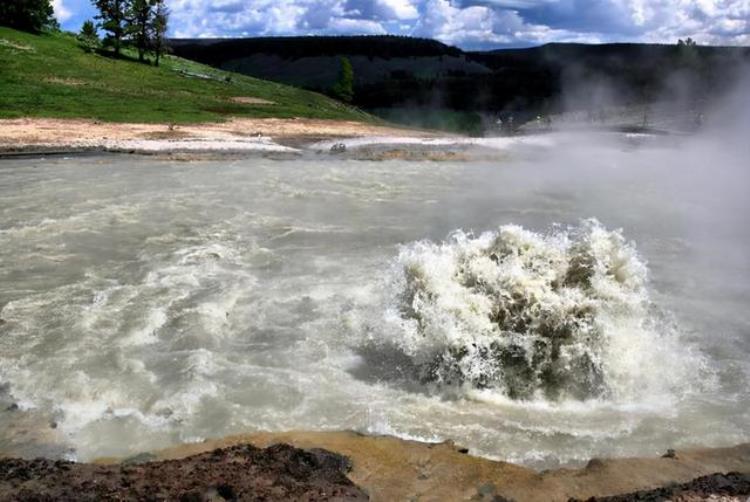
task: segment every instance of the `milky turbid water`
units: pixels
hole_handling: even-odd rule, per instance
[[[296,160],[249,159],[182,162],[132,156],[0,160],[0,405],[0,450],[22,455],[52,454],[82,459],[137,453],[181,442],[259,430],[353,430],[434,441],[452,439],[479,455],[544,467],[582,461],[593,456],[658,454],[671,447],[730,445],[750,439],[750,276],[747,180],[739,157],[719,144],[682,141],[632,143],[633,138],[557,136],[538,142],[508,142],[496,160],[469,163],[365,162],[318,155]]]

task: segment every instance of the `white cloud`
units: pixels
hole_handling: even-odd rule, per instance
[[[457,7],[449,0],[427,0],[424,5],[424,13],[415,26],[414,34],[424,37],[435,38],[450,44],[458,44],[469,41],[498,41],[500,37],[493,31],[493,10],[486,6],[471,6],[464,8]]]
[[[72,12],[63,4],[63,0],[54,0],[52,2],[55,15],[59,23],[63,23],[72,17]]]
[[[605,42],[610,41],[638,41],[673,43],[679,38],[691,37],[702,43],[727,44],[746,44],[750,38],[750,0],[170,0],[172,35],[180,37],[339,34],[374,34],[387,32],[435,38],[444,42],[467,47],[564,41]],[[57,15],[70,15],[62,4],[62,0],[54,0]]]
[[[386,34],[387,32],[385,28],[379,23],[375,21],[356,19],[341,18],[337,19],[333,19],[329,25],[331,32],[339,34],[348,34],[353,33],[371,35]]]
[[[407,20],[419,18],[419,12],[417,7],[409,0],[377,0],[377,4],[386,12],[390,13],[391,15],[385,17],[401,20]]]

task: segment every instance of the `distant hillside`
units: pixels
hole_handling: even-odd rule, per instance
[[[212,61],[220,59],[234,59],[252,53],[263,53],[274,54],[286,59],[297,59],[305,57],[355,55],[388,59],[398,57],[461,56],[462,50],[434,40],[390,35],[379,35],[375,36],[345,36],[265,37],[234,39],[219,38],[209,39],[171,39],[171,46],[176,49],[190,45],[192,55],[199,61]]]
[[[595,112],[603,107],[637,105],[666,101],[679,102],[694,108],[732,84],[741,66],[750,63],[750,48],[740,48],[634,44],[585,45],[581,44],[549,44],[540,47],[479,52],[467,52],[430,40],[388,36],[362,37],[317,37],[193,40],[172,40],[175,54],[220,68],[327,93],[337,78],[341,56],[347,56],[355,69],[355,104],[389,119],[419,125],[480,132],[499,118],[513,116],[517,125],[537,116],[580,110]]]
[[[216,121],[229,116],[252,117],[303,117],[368,121],[375,120],[372,116],[319,94],[243,75],[230,73],[177,57],[167,56],[160,67],[145,65],[128,58],[115,59],[107,55],[83,52],[73,35],[62,33],[35,35],[0,27],[0,118],[34,117],[90,118],[108,121],[133,122],[172,122],[176,123]]]
[[[170,40],[174,53],[192,60],[231,71],[287,83],[306,88],[326,91],[333,85],[338,76],[341,56],[347,56],[353,64],[358,85],[367,85],[409,75],[427,79],[450,72],[489,73],[489,69],[479,63],[471,63],[461,50],[433,40],[391,36],[364,36],[360,37],[290,37],[235,39],[198,39]]]

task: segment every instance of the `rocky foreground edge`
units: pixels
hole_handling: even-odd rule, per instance
[[[281,444],[262,449],[246,444],[219,449],[182,459],[140,463],[126,463],[114,465],[81,464],[66,461],[6,459],[0,460],[0,500],[38,501],[173,500],[188,502],[210,500],[368,500],[366,493],[351,482],[344,474],[348,466],[346,458],[324,450],[307,451]]]
[[[664,456],[649,458],[593,459],[581,469],[561,469],[539,472],[512,464],[475,457],[451,442],[430,444],[384,436],[369,436],[351,432],[293,432],[289,433],[257,433],[179,446],[159,452],[139,455],[124,461],[105,459],[89,464],[41,459],[32,460],[0,459],[0,500],[384,500],[442,500],[545,501],[590,500],[630,501],[635,500],[665,500],[688,501],[701,500],[746,501],[750,495],[750,443],[734,447],[671,451]]]

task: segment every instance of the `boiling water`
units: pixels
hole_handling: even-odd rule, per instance
[[[511,146],[494,161],[463,163],[365,162],[318,157],[296,160],[245,159],[185,163],[128,156],[4,160],[0,165],[0,381],[2,451],[20,455],[61,455],[79,459],[132,454],[181,442],[258,430],[355,430],[434,441],[452,438],[475,454],[543,467],[582,461],[593,456],[657,454],[673,447],[729,445],[749,439],[750,263],[745,174],[735,153],[711,144],[631,147],[617,139],[549,137],[546,143]]]

